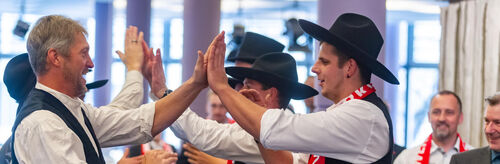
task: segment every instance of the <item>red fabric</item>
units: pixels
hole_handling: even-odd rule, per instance
[[[374,92],[376,91],[376,90],[371,83],[363,86],[351,93],[346,99],[346,101],[348,101],[354,99],[362,99]],[[308,161],[308,164],[325,164],[325,157],[323,156],[314,155],[310,155],[310,157]]]
[[[432,144],[432,134],[431,134],[420,148],[416,162],[422,164],[428,164],[429,162],[430,155],[430,151]],[[466,149],[465,148],[465,142],[463,142],[459,134],[457,132],[457,137],[459,140],[459,152],[463,152],[468,150]]]

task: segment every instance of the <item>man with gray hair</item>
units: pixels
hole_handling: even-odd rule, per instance
[[[500,92],[496,92],[494,95],[485,99],[488,104],[485,115],[484,122],[485,120],[484,131],[485,135],[489,145],[484,147],[453,155],[450,162],[452,164],[468,164],[472,163],[479,164],[496,164],[500,163]]]
[[[466,151],[472,148],[471,146],[464,142],[462,140],[457,130],[458,125],[463,121],[462,104],[460,98],[453,92],[444,89],[432,97],[428,114],[428,118],[433,130],[431,135],[426,140],[424,143],[418,146],[402,151],[394,161],[395,164],[412,163],[420,163],[424,164],[433,163],[448,164],[453,154],[460,152]]]
[[[37,78],[37,82],[34,89],[29,93],[20,109],[13,127],[12,141],[13,145],[13,163],[104,163],[101,147],[105,147],[132,144],[138,144],[147,142],[175,121],[195,98],[201,90],[207,87],[206,70],[203,66],[203,54],[198,52],[198,59],[192,76],[175,91],[152,103],[146,104],[134,109],[124,110],[122,105],[109,106],[104,110],[85,103],[77,97],[86,92],[84,75],[94,66],[89,54],[89,46],[86,39],[87,32],[82,26],[72,19],[56,15],[50,15],[39,18],[28,37],[27,47],[31,65]],[[137,82],[142,82],[144,54],[142,45],[143,41],[143,32],[138,33],[137,27],[131,26],[126,30],[125,43],[125,53],[117,51],[129,74],[138,74]],[[218,35],[212,44],[223,37]],[[216,51],[209,47],[208,52]]]

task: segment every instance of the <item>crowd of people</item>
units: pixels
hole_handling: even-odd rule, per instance
[[[368,17],[353,13],[346,13],[339,16],[328,30],[307,20],[299,20],[300,27],[308,34],[320,42],[318,58],[312,68],[317,77],[308,78],[307,85],[299,82],[295,59],[289,54],[283,52],[284,46],[275,40],[253,32],[247,32],[238,51],[227,58],[227,62],[234,62],[234,66],[224,67],[226,48],[224,41],[225,31],[218,34],[204,52],[198,51],[196,64],[192,76],[178,88],[171,90],[166,86],[160,50],[149,48],[138,28],[130,25],[126,30],[124,51],[116,51],[127,71],[123,88],[110,104],[98,108],[84,102],[83,97],[88,90],[106,82],[87,86],[84,76],[95,66],[89,55],[89,46],[86,39],[87,32],[80,24],[69,18],[57,15],[44,16],[37,21],[27,39],[27,53],[14,57],[7,66],[4,80],[11,96],[19,103],[11,137],[2,147],[0,163],[105,163],[101,148],[129,145],[119,163],[197,163],[304,163],[313,164],[348,163],[500,163],[500,157],[500,93],[488,98],[484,132],[489,143],[487,147],[475,149],[463,141],[456,129],[463,119],[461,99],[452,91],[441,91],[432,97],[428,117],[433,130],[425,142],[416,147],[402,150],[394,144],[392,123],[387,106],[377,94],[370,81],[372,74],[391,84],[399,84],[398,79],[377,59],[384,42],[383,37],[374,23]],[[202,118],[188,107],[202,90],[210,88],[207,106],[208,118]],[[320,94],[335,103],[323,111],[315,111],[311,97],[320,93],[312,87],[316,83],[321,87]],[[162,132],[168,127],[184,142],[182,150],[178,150],[161,139]],[[310,114],[295,114],[289,103],[291,99],[306,100]],[[143,104],[143,82],[145,78],[149,84],[154,102]]]

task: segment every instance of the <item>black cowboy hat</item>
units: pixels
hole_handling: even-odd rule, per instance
[[[246,32],[243,40],[241,45],[236,53],[230,52],[233,53],[228,56],[227,61],[229,61],[233,62],[238,60],[250,63],[251,65],[258,57],[268,53],[275,52],[282,52],[284,48],[284,45],[275,40],[259,34],[251,32]]]
[[[239,67],[226,67],[226,73],[233,77],[237,79],[242,80],[246,78],[252,79],[275,87],[279,90],[280,94],[284,94],[288,96],[293,99],[303,99],[319,94],[316,90],[306,85],[299,83],[297,75],[296,63],[293,57],[286,53],[275,52],[266,54],[256,59],[254,63],[251,68]]]
[[[9,95],[13,98],[19,103],[23,102],[28,94],[36,84],[36,77],[32,70],[29,62],[29,58],[27,52],[22,54],[18,55],[11,59],[7,64],[5,68],[4,73],[3,81],[7,88]]]
[[[306,20],[299,20],[300,27],[308,34],[319,41],[323,41],[335,46],[339,51],[344,52],[349,56],[356,60],[359,64],[365,66],[370,71],[382,79],[392,84],[399,84],[398,80],[384,65],[377,61],[377,58],[384,42],[382,37],[375,24],[368,18],[359,14],[349,13],[345,13],[338,17],[329,30]]]

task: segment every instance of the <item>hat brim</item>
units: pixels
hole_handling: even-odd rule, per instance
[[[319,41],[323,41],[333,45],[337,48],[342,51],[349,52],[347,55],[351,56],[358,62],[369,69],[372,73],[384,80],[392,84],[399,84],[398,80],[388,69],[375,58],[372,57],[365,52],[360,48],[346,40],[336,35],[331,33],[326,29],[320,26],[308,21],[304,20],[299,20],[299,24],[302,30],[314,38]]]
[[[242,81],[231,77],[228,77],[228,83],[234,90],[235,88],[238,84],[243,84]]]
[[[301,99],[305,99],[317,95],[318,93],[317,91],[309,86],[287,79],[271,73],[251,68],[241,67],[226,67],[225,69],[227,74],[231,76],[236,79],[243,80],[247,78],[259,81],[259,82],[263,81],[276,87],[280,92],[280,94],[284,94],[288,95],[292,99],[300,100]]]
[[[88,90],[102,87],[103,86],[109,81],[107,80],[100,80],[90,83],[86,84],[86,86]]]

